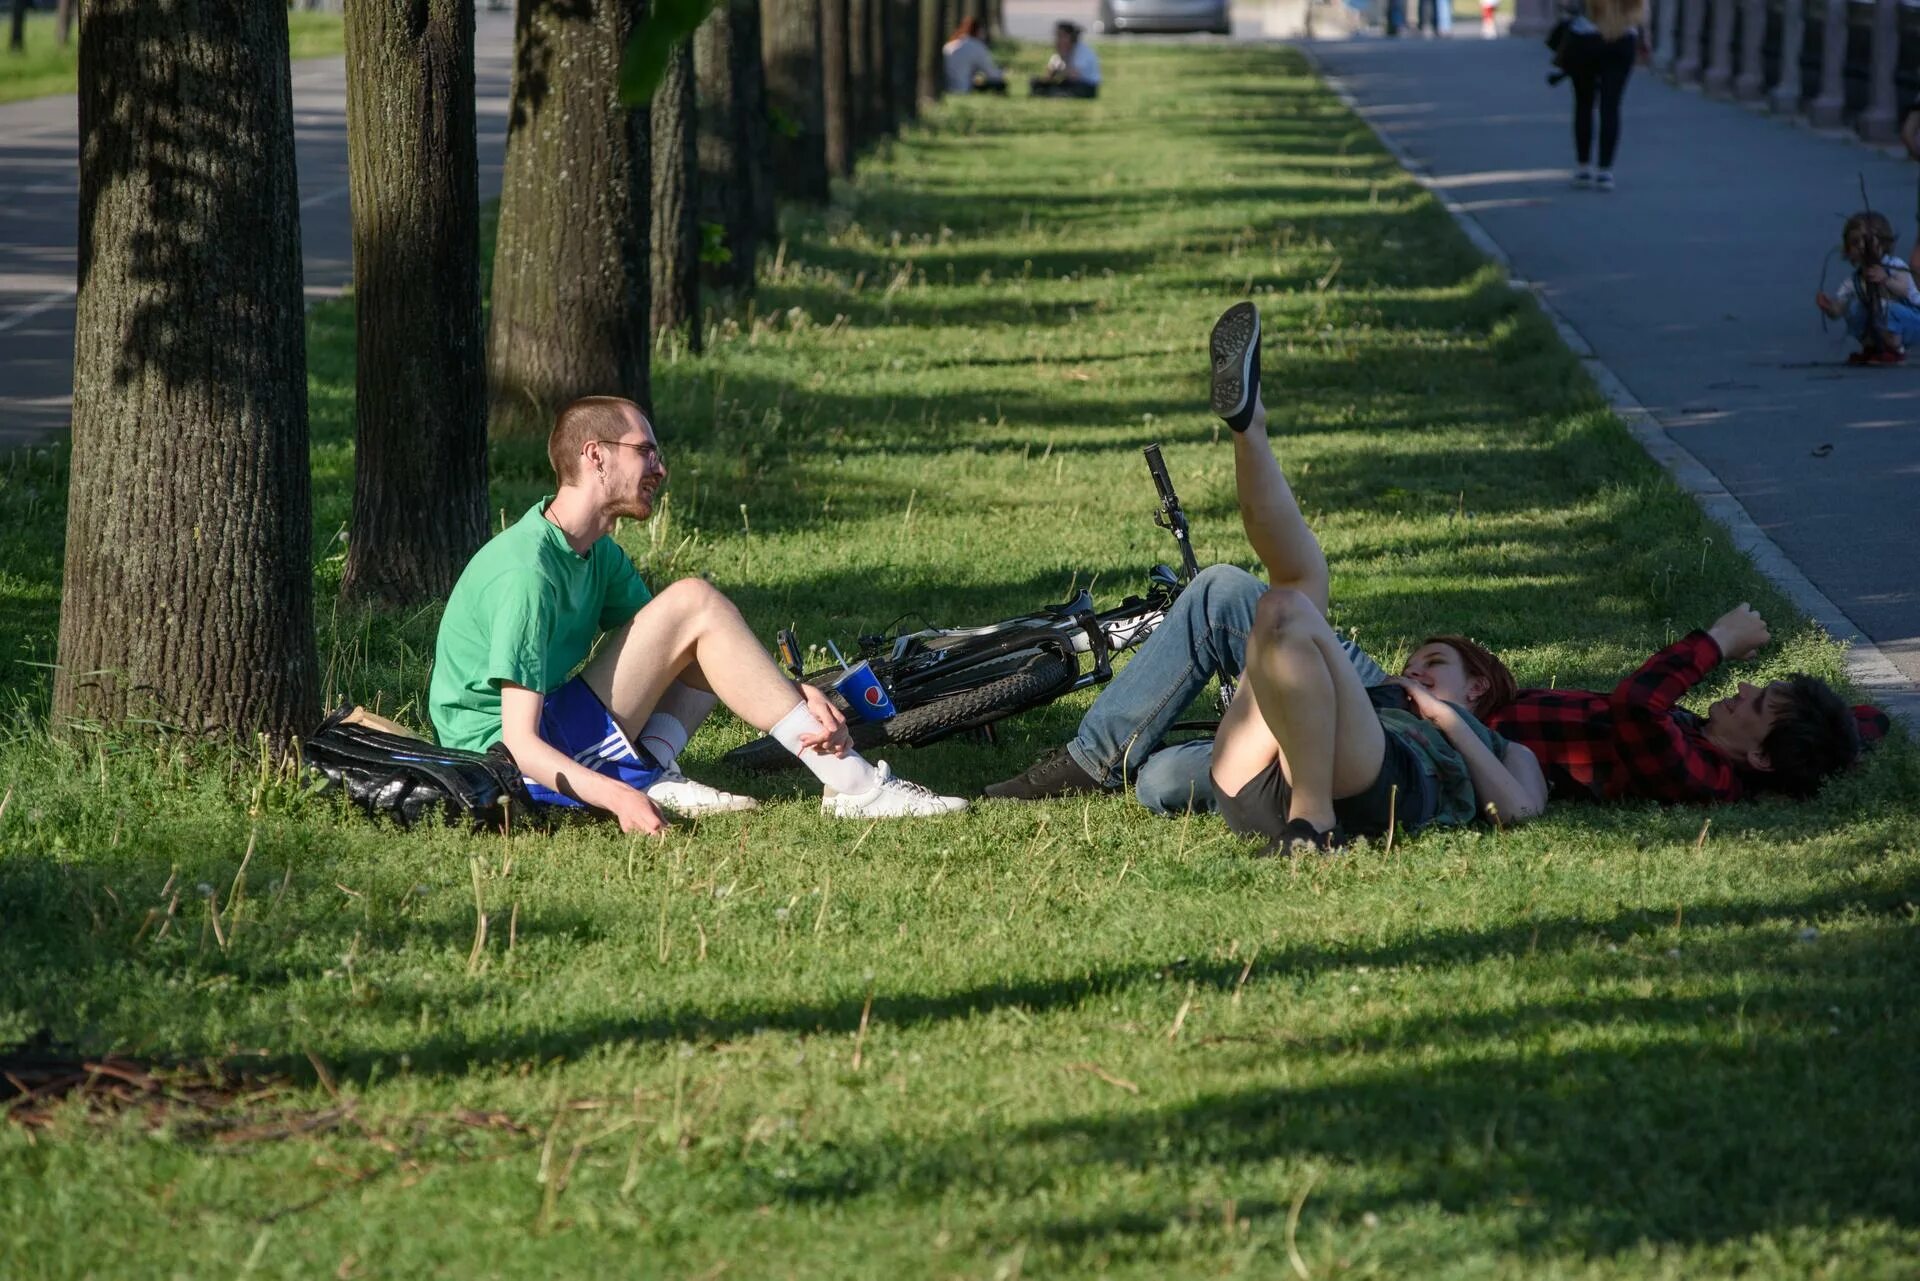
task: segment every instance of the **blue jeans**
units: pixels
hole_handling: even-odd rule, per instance
[[[1906,302],[1888,301],[1884,308],[1883,326],[1904,346],[1912,346],[1920,342],[1920,309]],[[1848,332],[1857,340],[1864,340],[1867,334],[1867,316],[1865,307],[1857,296],[1848,300],[1845,321]]]
[[[1160,749],[1164,735],[1216,675],[1237,677],[1243,669],[1255,606],[1268,587],[1252,574],[1233,566],[1215,565],[1197,575],[1172,606],[1166,618],[1095,700],[1066,750],[1072,759],[1105,787],[1121,787],[1131,780],[1140,803],[1157,813],[1212,812],[1216,804],[1210,777],[1212,738]],[[1378,667],[1350,641],[1341,641],[1366,684],[1386,679]]]

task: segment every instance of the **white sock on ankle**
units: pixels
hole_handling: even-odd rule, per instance
[[[684,749],[690,737],[687,727],[674,717],[663,713],[654,713],[646,722],[635,744],[643,749],[665,768],[675,768],[679,751]]]
[[[803,700],[770,728],[767,733],[793,754],[825,785],[842,794],[865,795],[878,785],[878,777],[871,764],[853,750],[843,757],[801,747],[801,735],[815,732],[820,728]]]

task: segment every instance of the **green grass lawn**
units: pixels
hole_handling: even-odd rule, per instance
[[[58,45],[54,17],[50,12],[34,12],[27,19],[23,53],[12,53],[0,48],[0,102],[74,93],[76,85],[78,50],[77,23],[73,42],[63,48]],[[296,59],[338,54],[343,46],[341,17],[337,14],[297,11],[288,13],[291,56]],[[10,16],[0,14],[0,32],[10,29]]]
[[[550,837],[379,831],[216,749],[136,740],[56,747],[42,730],[58,588],[61,455],[16,456],[0,473],[0,673],[0,1042],[40,1030],[90,1051],[229,1062],[286,1078],[221,1110],[59,1111],[44,1129],[0,1124],[0,1276],[894,1277],[1903,1277],[1920,1257],[1917,758],[1898,744],[1814,802],[1699,811],[1565,806],[1523,830],[1453,832],[1296,864],[1256,860],[1213,818],[1159,821],[1122,798],[991,809],[913,826],[828,826],[798,780],[756,784],[775,804],[648,842],[585,826]],[[1285,49],[1123,45],[1099,102],[955,101],[871,162],[830,212],[794,215],[755,306],[718,322],[705,358],[662,356],[656,374],[672,501],[621,538],[655,582],[706,572],[767,632],[791,622],[813,643],[917,613],[957,625],[1064,597],[1076,581],[1117,597],[1167,554],[1138,447],[1162,441],[1206,560],[1251,563],[1236,523],[1228,447],[1204,410],[1206,327],[1249,290],[1263,306],[1278,446],[1334,559],[1337,619],[1390,663],[1428,631],[1466,630],[1508,655],[1524,683],[1608,682],[1665,640],[1751,597],[1783,639],[1758,670],[1840,672],[1837,649],[1807,629],[1631,443],[1541,319]],[[331,605],[350,490],[351,312],[317,309],[311,343],[322,619],[330,688],[419,722],[436,613],[374,618]],[[1069,735],[1085,695],[1010,724],[998,748],[958,743],[896,758],[911,778],[970,789]],[[494,506],[516,516],[547,484],[537,444],[496,447]],[[729,721],[695,740],[692,773],[737,784],[714,761],[746,732]]]

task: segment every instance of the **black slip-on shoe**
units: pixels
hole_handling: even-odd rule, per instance
[[[1344,847],[1348,839],[1338,826],[1323,832],[1301,817],[1289,821],[1280,835],[1273,840],[1262,853],[1266,857],[1293,857],[1307,853],[1330,854]]]
[[[1261,322],[1257,308],[1249,301],[1231,306],[1214,325],[1210,338],[1211,382],[1211,408],[1234,432],[1244,432],[1250,425],[1259,387]]]
[[[1044,757],[1020,775],[984,787],[982,795],[991,799],[1030,801],[1050,798],[1103,792],[1107,790],[1089,774],[1062,748]]]

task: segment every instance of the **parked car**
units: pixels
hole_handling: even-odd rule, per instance
[[[1101,30],[1109,33],[1132,32],[1210,32],[1223,35],[1231,33],[1230,0],[1099,0],[1098,21]]]

